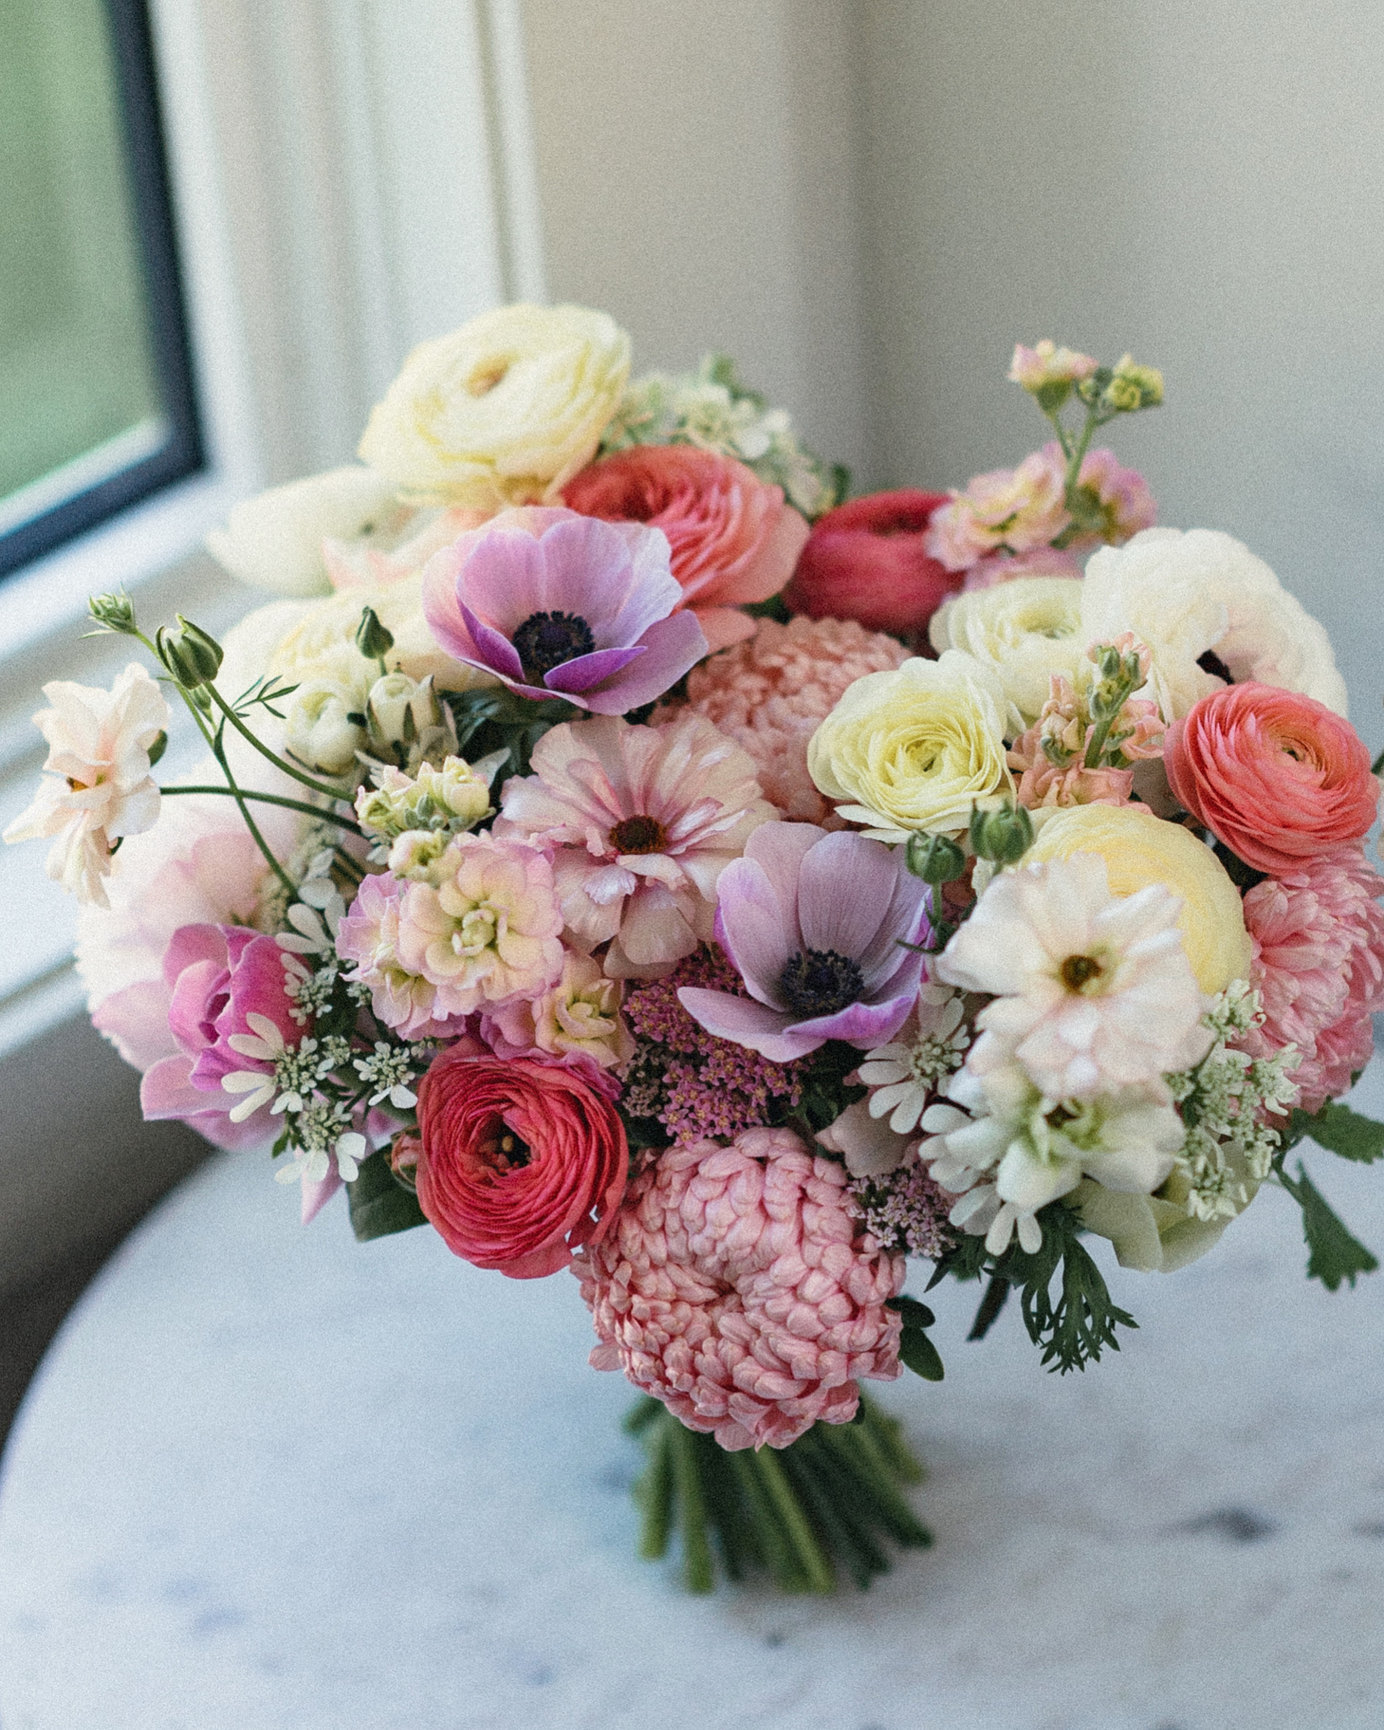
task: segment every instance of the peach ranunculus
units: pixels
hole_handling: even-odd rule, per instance
[[[1372,773],[1368,749],[1350,724],[1311,696],[1249,681],[1218,691],[1199,700],[1169,734],[1164,761],[1173,791],[1189,812],[1250,867],[1280,877],[1334,847],[1361,838],[1375,819],[1380,785]]]
[[[629,1157],[626,1133],[610,1096],[614,1088],[592,1064],[575,1065],[537,1056],[514,1059],[472,1054],[462,1042],[437,1057],[418,1087],[419,1146],[416,1179],[420,1207],[454,1253],[478,1266],[519,1278],[542,1277],[568,1266],[575,1248],[602,1238],[625,1189]]]
[[[752,635],[754,619],[739,610],[742,605],[770,599],[787,584],[809,532],[805,518],[785,503],[783,489],[761,481],[747,465],[723,455],[690,446],[650,445],[623,450],[583,470],[564,488],[564,503],[580,513],[613,521],[637,521],[662,531],[670,543],[672,572],[683,590],[683,605],[695,612],[713,651]]]

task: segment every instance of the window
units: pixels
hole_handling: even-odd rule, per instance
[[[202,456],[155,87],[148,14],[144,0],[5,0],[0,9],[0,559],[3,575],[202,465]]]

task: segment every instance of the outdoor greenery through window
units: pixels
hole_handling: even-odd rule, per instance
[[[157,113],[147,18],[142,0],[4,0],[0,8],[0,571],[8,571],[200,464]]]

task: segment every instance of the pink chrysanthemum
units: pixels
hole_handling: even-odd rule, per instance
[[[1254,948],[1250,982],[1260,993],[1265,1019],[1239,1042],[1253,1056],[1269,1056],[1292,1043],[1302,1060],[1291,1076],[1300,1089],[1300,1106],[1309,1113],[1349,1088],[1352,1076],[1367,1064],[1373,1045],[1370,1015],[1384,1007],[1384,909],[1378,905],[1384,882],[1359,848],[1347,847],[1330,853],[1281,878],[1265,880],[1247,893],[1243,910]]]
[[[899,1375],[900,1316],[885,1304],[903,1288],[905,1261],[876,1249],[851,1214],[844,1167],[810,1152],[790,1130],[757,1128],[743,1132],[729,1148],[708,1140],[669,1150],[648,1165],[632,1185],[609,1234],[573,1261],[601,1343],[590,1354],[593,1368],[622,1369],[634,1384],[661,1399],[688,1428],[713,1433],[723,1448],[786,1447],[818,1421],[847,1423],[858,1409],[858,1378],[893,1379]]]
[[[853,682],[869,673],[895,670],[909,655],[903,645],[888,635],[867,631],[854,621],[796,617],[786,626],[769,619],[760,620],[753,638],[709,658],[688,677],[688,705],[733,739],[754,759],[764,793],[787,817],[823,824],[833,810],[813,783],[807,768],[807,741]]]

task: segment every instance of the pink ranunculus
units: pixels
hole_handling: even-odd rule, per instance
[[[1310,1113],[1349,1088],[1353,1076],[1367,1064],[1373,1045],[1371,1015],[1384,1008],[1384,882],[1357,846],[1346,846],[1306,862],[1280,878],[1268,878],[1245,894],[1243,914],[1254,946],[1250,980],[1260,995],[1265,1019],[1239,1042],[1253,1056],[1268,1056],[1292,1045],[1301,1058],[1291,1077],[1300,1090],[1299,1105]]]
[[[905,1258],[882,1252],[852,1215],[847,1173],[840,1163],[812,1154],[791,1130],[756,1127],[740,1133],[729,1148],[707,1139],[671,1148],[644,1167],[605,1237],[585,1250],[574,1264],[601,1343],[590,1354],[593,1368],[622,1369],[633,1383],[658,1398],[690,1429],[712,1433],[726,1450],[788,1446],[816,1422],[847,1423],[858,1410],[860,1378],[893,1379],[899,1375],[899,1314],[887,1305],[904,1285]]]
[[[902,636],[923,633],[933,613],[960,585],[960,577],[932,556],[926,545],[932,513],[949,502],[947,494],[904,489],[859,497],[823,515],[814,525],[784,598],[792,612],[810,617],[854,620],[869,630],[886,631]]]
[[[809,533],[805,519],[785,502],[782,489],[761,480],[748,466],[732,458],[690,445],[643,445],[618,452],[583,470],[564,489],[564,503],[582,514],[612,521],[636,521],[664,532],[671,548],[671,571],[683,590],[683,606],[695,613],[713,651],[751,635],[755,621],[739,608],[770,599],[786,585]]]
[[[1303,694],[1248,681],[1219,690],[1199,700],[1168,732],[1164,760],[1172,789],[1185,808],[1235,854],[1255,869],[1279,878],[1340,844],[1360,840],[1375,819],[1380,793],[1366,746],[1350,724],[1318,701]]]
[[[597,1241],[609,1227],[625,1187],[629,1157],[626,1133],[611,1098],[614,1087],[594,1065],[536,1057],[512,1059],[473,1055],[464,1044],[449,1049],[435,1060],[419,1085],[416,1181],[420,1206],[453,1253],[475,1264],[517,1278],[542,1277],[568,1265],[576,1247]]]

